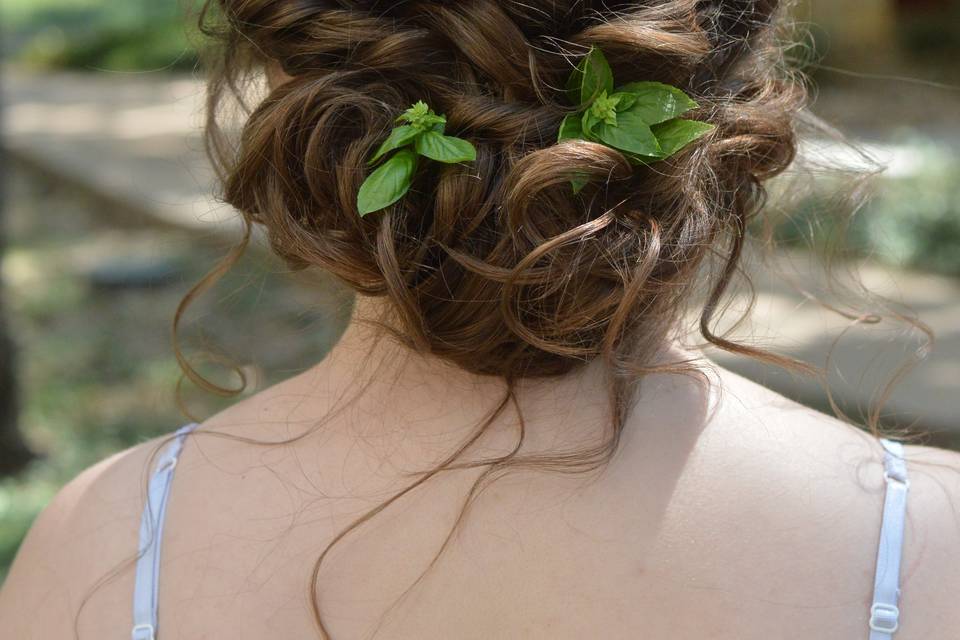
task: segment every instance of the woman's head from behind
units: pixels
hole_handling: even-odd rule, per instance
[[[704,337],[722,347],[783,363],[788,360],[729,342],[711,332],[712,319],[737,268],[748,224],[763,202],[763,182],[788,167],[795,153],[794,119],[804,93],[781,68],[774,24],[783,7],[774,0],[616,2],[581,0],[209,0],[204,22],[225,44],[211,85],[208,142],[222,179],[223,197],[241,212],[249,227],[262,226],[274,250],[294,268],[319,267],[333,273],[361,294],[386,300],[378,320],[405,344],[476,374],[499,376],[507,382],[503,399],[451,455],[338,533],[320,554],[313,572],[311,603],[322,638],[331,637],[322,618],[317,584],[322,564],[333,546],[392,503],[447,469],[481,467],[451,534],[481,487],[512,467],[579,472],[600,468],[614,454],[629,411],[632,385],[647,371],[685,369],[683,363],[658,364],[660,352],[696,290],[706,290],[699,324]],[[668,84],[688,94],[699,106],[683,116],[711,124],[710,132],[662,161],[637,164],[612,147],[583,140],[557,141],[561,122],[577,109],[567,100],[566,80],[591,51],[605,53],[618,87],[643,80]],[[601,441],[574,452],[532,453],[524,449],[524,421],[515,383],[522,378],[560,375],[600,358],[609,372],[612,426]],[[456,164],[421,163],[404,198],[381,210],[361,216],[357,194],[372,170],[369,162],[402,113],[419,100],[446,116],[446,134],[467,140],[476,148],[476,161]],[[236,144],[218,123],[225,92],[245,98],[246,81],[267,70],[269,93],[247,115]],[[465,461],[467,452],[510,405],[518,410],[517,444],[503,456]],[[701,266],[715,255],[720,266],[709,277]],[[181,358],[186,374],[202,384],[204,380]],[[210,275],[215,278],[235,259],[236,253]],[[203,280],[184,302],[211,284]],[[570,184],[587,179],[579,193]]]
[[[640,372],[680,316],[705,256],[719,252],[725,259],[701,324],[710,340],[709,317],[736,264],[745,227],[761,201],[763,180],[785,169],[795,153],[793,119],[802,95],[781,71],[772,25],[780,8],[774,0],[606,2],[575,0],[340,1],[328,0],[218,0],[228,52],[213,92],[214,107],[222,89],[271,64],[286,75],[246,119],[238,147],[220,144],[215,107],[210,131],[223,177],[224,198],[267,232],[274,250],[295,267],[318,266],[335,274],[360,293],[387,298],[391,328],[411,346],[447,359],[468,370],[508,378],[560,374],[601,355],[619,372]],[[571,107],[564,96],[565,79],[592,46],[606,53],[618,84],[657,80],[683,89],[700,105],[688,116],[714,124],[716,129],[675,156],[648,166],[636,166],[611,147],[580,140],[557,143],[558,126]],[[448,118],[447,132],[472,142],[478,151],[476,163],[421,166],[406,197],[382,211],[361,218],[355,201],[369,170],[368,161],[406,107],[421,99]],[[575,196],[569,182],[577,174],[591,177],[589,185]]]

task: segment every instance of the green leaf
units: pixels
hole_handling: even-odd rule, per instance
[[[608,96],[606,91],[602,91],[596,98],[588,110],[595,118],[609,125],[617,125],[617,109],[620,97]]]
[[[604,91],[612,93],[614,82],[611,68],[605,56],[599,48],[593,46],[588,54],[583,58],[569,78],[567,85],[568,95],[574,104],[587,105],[597,96]]]
[[[406,122],[420,131],[435,130],[438,125],[445,125],[446,121],[445,116],[436,114],[424,101],[420,100],[409,108],[396,119],[397,122]]]
[[[635,94],[623,92],[618,92],[611,95],[611,98],[617,99],[616,106],[618,112],[624,112],[629,110],[637,102],[638,98]]]
[[[384,209],[401,199],[409,190],[417,164],[417,155],[411,149],[402,149],[376,170],[364,181],[358,193],[357,204],[358,210],[361,216]]]
[[[369,162],[371,165],[376,163],[382,157],[389,152],[406,145],[413,141],[416,137],[422,133],[419,129],[409,125],[405,125],[393,129],[389,137],[382,144]]]
[[[673,86],[657,82],[634,82],[619,88],[617,92],[628,93],[634,96],[636,100],[628,110],[636,113],[649,125],[659,124],[677,117],[698,106],[688,95],[681,90]]]
[[[430,107],[422,100],[420,100],[409,108],[396,119],[397,122],[406,121],[404,122],[412,123],[417,121],[425,116],[430,112]]]
[[[573,189],[573,193],[577,194],[589,183],[589,179],[585,176],[577,176],[571,180],[571,184]]]
[[[626,153],[624,154],[633,164],[637,165],[646,166],[664,159],[661,156],[649,156]]]
[[[594,137],[593,132],[597,125],[603,121],[595,115],[592,110],[588,109],[581,117],[581,128],[583,133],[586,138]]]
[[[446,122],[446,117],[444,116],[431,113],[413,125],[416,127],[420,127],[424,130],[433,130],[439,126],[445,126]]]
[[[455,137],[442,135],[434,131],[427,131],[416,139],[415,147],[418,153],[431,159],[445,163],[454,163],[472,161],[476,160],[476,148],[468,141]]]
[[[578,114],[570,114],[564,118],[561,124],[558,136],[558,143],[566,140],[575,139],[583,139],[584,135],[582,124],[582,117]]]
[[[714,125],[694,120],[676,119],[652,126],[652,130],[660,144],[661,150],[660,158],[665,158],[669,157],[681,150],[689,144],[704,135],[715,129]]]
[[[641,118],[631,111],[618,115],[618,124],[614,126],[603,123],[597,126],[595,134],[602,142],[619,150],[641,155],[657,156],[661,154],[661,147],[656,136],[651,129]]]

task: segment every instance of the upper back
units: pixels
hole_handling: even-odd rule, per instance
[[[336,545],[318,577],[320,608],[334,638],[363,638],[380,624],[379,638],[476,638],[848,638],[865,637],[884,489],[881,449],[874,439],[724,372],[722,397],[713,407],[699,401],[690,380],[651,379],[612,461],[599,475],[561,475],[539,471],[513,471],[481,492],[455,537],[422,580],[416,582],[441,547],[479,470],[448,472],[432,479]],[[305,380],[293,379],[211,420],[189,439],[176,470],[163,545],[160,598],[160,639],[317,637],[308,600],[313,563],[333,536],[360,515],[411,482],[408,472],[441,454],[461,435],[446,414],[433,425],[403,423],[390,432],[381,414],[358,426],[355,413],[290,446],[259,446],[213,436],[217,431],[275,441],[292,430],[288,422],[271,416],[292,416]],[[45,638],[69,636],[81,601],[90,596],[78,620],[79,638],[129,638],[133,576],[129,561],[136,552],[144,469],[157,443],[149,443],[99,464],[70,484],[43,515],[28,538],[0,599],[0,637]],[[902,627],[896,640],[951,638],[960,621],[949,595],[960,588],[960,538],[955,507],[960,486],[955,454],[918,447],[907,447],[911,480],[902,585]],[[549,422],[557,448],[588,439],[592,403],[580,399],[581,414],[563,418],[543,412],[527,417],[532,447],[546,441],[539,428]],[[484,445],[486,455],[508,446],[511,435],[505,427]],[[94,588],[100,578],[115,570],[114,578]]]

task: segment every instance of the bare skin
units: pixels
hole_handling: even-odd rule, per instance
[[[484,492],[440,562],[391,611],[391,606],[421,573],[439,548],[477,471],[442,474],[379,516],[336,548],[320,577],[322,609],[334,639],[366,638],[380,624],[378,637],[403,640],[520,638],[533,639],[865,639],[883,495],[881,448],[870,436],[703,361],[711,384],[686,376],[658,375],[645,379],[616,456],[603,473],[583,477],[524,471],[505,476]],[[311,369],[239,403],[206,421],[188,441],[178,467],[167,518],[160,600],[160,640],[315,638],[307,590],[313,563],[330,538],[354,518],[410,482],[409,472],[429,467],[451,451],[501,398],[502,386],[382,341],[372,348],[371,331],[355,323],[327,359]],[[0,639],[41,640],[72,638],[76,620],[80,639],[123,640],[130,638],[133,574],[128,562],[136,550],[145,466],[160,442],[154,441],[117,455],[83,473],[60,493],[35,524],[0,595]],[[960,625],[955,599],[960,589],[960,455],[933,449],[908,446],[912,483],[908,511],[900,640],[956,639]],[[519,396],[527,422],[526,453],[588,446],[601,438],[608,421],[602,367],[596,364],[566,378],[523,385]],[[507,410],[470,458],[507,452],[517,439],[516,414]],[[306,432],[323,416],[333,417],[293,444],[254,446],[210,434],[225,434],[269,442]],[[93,590],[98,579],[120,567],[114,579]],[[357,379],[372,381],[356,396]]]

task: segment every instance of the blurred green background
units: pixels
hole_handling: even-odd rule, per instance
[[[5,0],[0,7],[0,17],[5,28],[5,52],[16,61],[37,68],[71,68],[89,70],[137,71],[158,69],[188,71],[194,68],[197,59],[191,25],[183,18],[198,10],[199,2],[161,2],[150,0],[129,0],[125,2],[112,2],[108,0]]]
[[[169,337],[173,312],[182,295],[229,247],[236,230],[209,197],[211,180],[198,136],[203,85],[196,74],[195,2],[88,0],[2,0],[5,179],[1,307],[16,348],[19,407],[9,407],[0,422],[0,450],[8,453],[0,482],[0,580],[33,518],[63,483],[97,460],[187,422],[173,401],[178,372]],[[814,109],[850,139],[826,136],[804,142],[808,157],[842,171],[817,170],[773,185],[776,233],[788,256],[822,248],[835,240],[845,217],[832,211],[858,206],[847,233],[849,258],[868,266],[881,265],[895,295],[934,320],[941,346],[931,368],[906,382],[887,421],[896,426],[913,422],[935,433],[939,445],[958,446],[948,418],[960,414],[955,391],[960,375],[960,84],[956,62],[960,49],[960,9],[954,0],[807,0],[794,9],[801,44],[790,52],[817,83]],[[344,325],[351,297],[319,273],[294,278],[263,250],[255,250],[188,314],[184,348],[194,357],[207,350],[237,359],[259,389],[319,360]],[[784,348],[815,361],[824,354],[824,331],[814,323],[806,334]],[[826,406],[821,391],[743,370],[816,407]],[[225,402],[187,387],[184,398],[196,416],[209,415]],[[850,200],[850,171],[888,167],[865,188],[864,197]],[[853,370],[878,343],[864,340],[839,353]],[[798,318],[788,293],[759,282],[761,298],[783,304]],[[848,406],[862,405],[862,390],[841,388]],[[236,381],[213,364],[204,370],[226,384]],[[0,364],[12,362],[13,353],[0,351]]]

